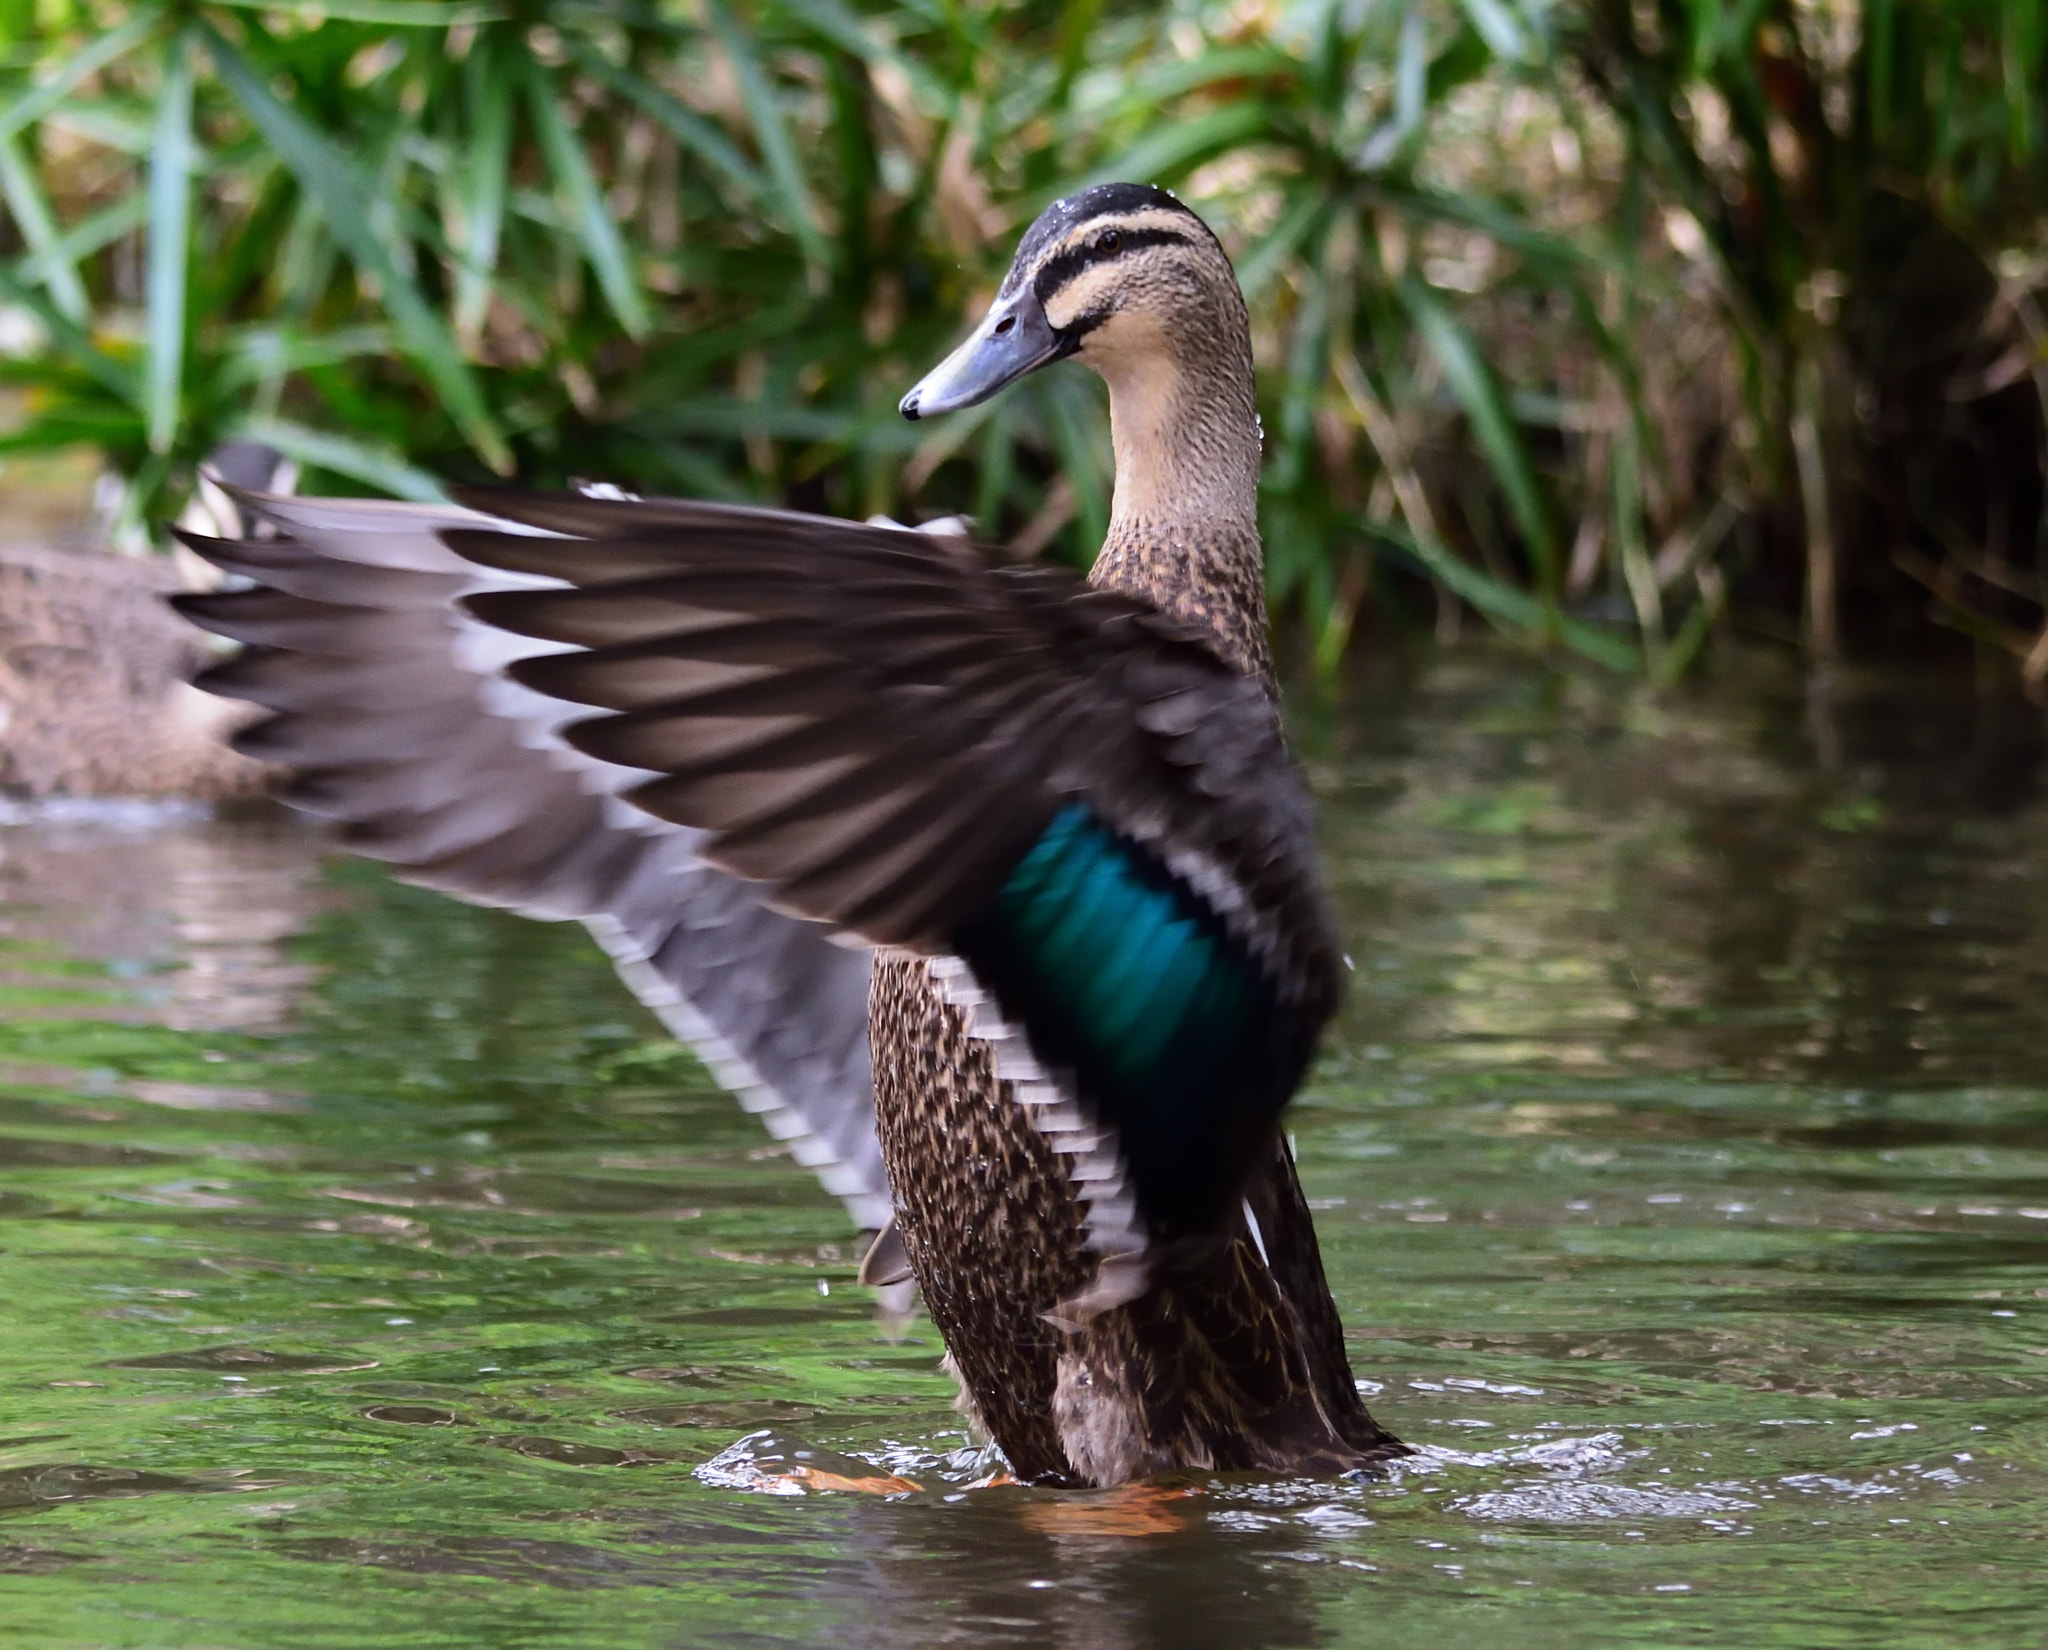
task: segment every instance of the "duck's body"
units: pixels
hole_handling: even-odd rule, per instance
[[[1198,219],[1160,191],[1114,184],[1056,204],[1034,225],[986,322],[904,402],[912,418],[970,403],[1044,363],[1074,354],[1109,381],[1118,478],[1111,532],[1086,589],[1054,570],[1009,568],[959,543],[732,507],[474,493],[487,516],[426,527],[496,584],[451,606],[459,583],[423,549],[396,556],[365,531],[316,545],[315,565],[251,545],[205,551],[275,589],[185,604],[200,622],[270,648],[215,683],[287,713],[253,744],[311,771],[311,793],[423,879],[501,901],[581,855],[600,823],[630,860],[614,801],[577,836],[418,768],[419,719],[372,705],[333,654],[374,663],[391,642],[364,614],[445,610],[453,633],[537,637],[548,649],[513,661],[493,714],[523,716],[581,792],[626,790],[670,855],[719,867],[684,903],[750,958],[772,956],[776,1013],[813,1024],[795,1044],[837,1050],[845,1043],[847,975],[815,943],[827,932],[872,947],[865,1011],[874,1125],[894,1219],[866,1274],[880,1282],[899,1253],[943,1334],[969,1403],[1020,1476],[1109,1485],[1163,1469],[1336,1471],[1401,1451],[1358,1402],[1307,1210],[1277,1121],[1336,1002],[1340,966],[1298,777],[1279,740],[1255,510],[1259,444],[1244,305],[1220,246]],[[863,1081],[845,1056],[788,1060],[765,1081],[753,1048],[789,1045],[754,1012],[709,1011],[682,987],[683,1009],[769,1098],[855,1197]],[[636,904],[585,879],[541,904],[637,935],[619,908],[646,911],[645,874]],[[675,991],[685,960],[636,940],[615,950],[637,984]],[[376,729],[323,733],[345,713],[396,715],[407,759],[379,758]],[[322,530],[296,505],[272,514],[301,538]],[[735,905],[750,888],[775,908],[746,918]],[[564,701],[609,713],[563,726]],[[510,757],[456,764],[492,780]]]
[[[1307,1207],[1277,1131],[1263,1138],[1226,1226],[1167,1260],[1105,1261],[1087,1160],[1001,1077],[943,971],[911,953],[881,955],[871,982],[871,1035],[879,1133],[909,1267],[948,1343],[968,1401],[1020,1473],[1110,1484],[1165,1469],[1340,1470],[1399,1447],[1365,1413],[1350,1374]],[[1229,667],[1274,695],[1256,511],[1260,448],[1247,315],[1221,246],[1193,214],[1158,190],[1108,185],[1056,205],[1032,228],[977,340],[1045,327],[1109,384],[1117,479],[1110,530],[1087,583],[1131,597],[1180,622]],[[933,388],[953,401],[980,393],[973,341],[905,401],[906,413],[927,416]]]

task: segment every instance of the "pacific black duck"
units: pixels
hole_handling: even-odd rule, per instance
[[[273,711],[238,746],[296,771],[287,799],[411,879],[470,899],[587,923],[636,989],[879,1238],[863,1276],[914,1278],[946,1343],[967,1403],[1022,1478],[1111,1485],[1167,1469],[1338,1471],[1402,1452],[1361,1405],[1280,1120],[1338,1000],[1343,963],[1317,870],[1307,800],[1277,723],[1255,511],[1260,441],[1246,309],[1224,249],[1199,218],[1163,190],[1115,183],[1059,201],[1033,223],[982,326],[902,402],[911,419],[970,405],[1039,367],[1072,356],[1107,380],[1117,464],[1111,531],[1090,576],[1008,564],[958,537],[702,502],[464,488],[461,507],[249,497],[276,536],[191,547],[256,588],[179,600],[194,622],[249,645],[202,684]]]

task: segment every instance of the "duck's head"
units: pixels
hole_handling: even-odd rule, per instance
[[[1249,513],[1256,490],[1258,439],[1249,330],[1245,302],[1224,249],[1204,221],[1166,191],[1149,185],[1110,183],[1084,190],[1048,206],[1026,232],[989,312],[973,334],[904,397],[899,408],[911,420],[975,405],[1041,366],[1070,357],[1095,370],[1108,383],[1116,448],[1118,513],[1173,514],[1177,500],[1210,512]]]
[[[1072,356],[1101,373],[1113,386],[1150,363],[1213,360],[1219,348],[1235,358],[1246,331],[1244,304],[1227,256],[1214,234],[1197,215],[1162,188],[1113,182],[1093,187],[1053,203],[1030,226],[990,310],[975,332],[903,398],[899,410],[912,420],[973,405],[1043,365]]]

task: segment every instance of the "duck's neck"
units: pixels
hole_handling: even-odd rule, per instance
[[[1256,519],[1260,442],[1248,336],[1209,350],[1181,349],[1156,336],[1145,349],[1125,348],[1094,364],[1108,383],[1116,473],[1113,508],[1108,532],[1089,582],[1138,596],[1203,630],[1224,659],[1275,691],[1264,595],[1263,553]]]

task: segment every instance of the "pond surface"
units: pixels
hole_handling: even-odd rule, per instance
[[[1100,1494],[963,1488],[988,1466],[961,1432],[928,1323],[879,1321],[840,1210],[656,1030],[584,939],[401,889],[274,818],[27,817],[0,835],[0,1644],[42,1647],[1012,1645],[1095,1647],[1568,1645],[2021,1646],[2048,1629],[2048,815],[2040,712],[1946,678],[1848,684],[1818,705],[1763,660],[1665,700],[1468,651],[1362,681],[1297,715],[1357,971],[1342,1028],[1291,1121],[1358,1371],[1376,1413],[1421,1452],[1380,1482],[1210,1482]],[[896,1495],[760,1493],[791,1466],[911,1484]]]

